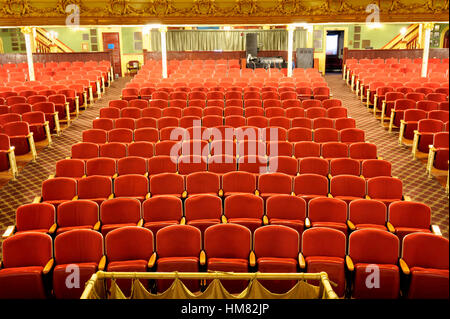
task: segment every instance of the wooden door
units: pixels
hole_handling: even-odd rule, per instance
[[[112,51],[113,53],[113,70],[115,75],[117,74],[120,78],[122,75],[121,65],[120,44],[120,40],[119,33],[117,32],[113,32],[109,33],[102,33],[103,43],[103,49],[105,52],[108,51]]]

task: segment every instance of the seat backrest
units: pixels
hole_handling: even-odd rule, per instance
[[[263,174],[259,176],[258,181],[258,188],[261,193],[279,193],[290,194],[292,191],[292,177],[286,174],[280,173],[271,173],[267,174]]]
[[[53,205],[46,203],[32,203],[30,204],[25,204],[18,207],[16,211],[16,230],[19,231],[36,230],[40,230],[44,229],[49,230],[51,226],[55,223],[55,209]]]
[[[202,244],[201,231],[196,227],[188,225],[173,225],[162,228],[158,231],[156,237],[156,251],[159,258],[172,257],[198,257],[202,248]]]
[[[431,208],[427,205],[422,203],[416,202],[412,202],[400,201],[392,203],[389,207],[389,222],[395,227],[404,227],[413,228],[430,229],[431,223]]]
[[[44,201],[49,200],[72,200],[77,194],[77,184],[76,180],[70,178],[60,177],[49,179],[42,182],[42,196]]]
[[[102,234],[94,230],[80,229],[68,231],[56,236],[54,244],[55,246],[55,265],[79,263],[98,263],[103,255],[103,238]],[[89,242],[89,246],[85,244]]]
[[[133,260],[143,260],[148,261],[153,253],[154,249],[154,237],[152,231],[143,227],[131,226],[127,226],[109,231],[105,238],[105,251],[109,262]]]
[[[254,233],[254,238],[253,242],[255,254],[257,258],[269,257],[276,258],[287,258],[296,259],[300,250],[299,243],[299,235],[297,231],[289,227],[281,225],[267,225],[267,226],[256,229]]]
[[[112,193],[112,181],[111,177],[107,176],[94,175],[83,178],[78,181],[78,195],[80,199],[89,199],[102,198],[107,199]]]
[[[149,184],[147,176],[136,174],[129,174],[120,176],[114,179],[114,193],[116,197],[145,197],[149,192]]]
[[[302,246],[301,250],[304,257],[317,256],[337,257],[344,258],[346,251],[346,237],[344,233],[336,229],[329,228],[323,227],[314,227],[304,231],[302,235]]]
[[[268,218],[272,218],[294,220],[304,220],[306,216],[306,201],[302,198],[285,194],[270,196],[266,201],[266,214]]]
[[[33,232],[26,232],[24,233],[20,233],[5,239],[2,244],[3,262],[3,268],[9,268],[24,267],[37,266],[44,267],[53,255],[53,250],[52,239],[48,234]]]
[[[224,212],[227,218],[262,218],[264,211],[264,201],[261,197],[251,194],[236,194],[225,198],[224,205]]]
[[[315,174],[302,174],[295,177],[294,180],[294,193],[298,195],[300,194],[305,195],[310,195],[308,194],[317,195],[321,195],[326,196],[328,193],[328,179],[324,176],[319,175]]]
[[[222,201],[220,197],[212,195],[206,194],[200,194],[198,195],[191,196],[185,200],[185,216],[188,221],[192,220],[201,219],[220,219],[222,214]]]
[[[74,201],[68,201],[63,203],[58,206],[57,213],[57,221],[58,227],[86,226],[87,225],[94,226],[98,222],[99,218],[99,207],[97,203],[93,201],[87,200],[78,200]]]
[[[85,176],[85,163],[83,160],[79,159],[63,159],[56,162],[55,176],[58,177],[64,177],[81,178],[84,174]]]
[[[441,236],[428,233],[421,233],[417,232],[406,235],[403,240],[402,247],[402,258],[410,268],[415,267],[449,270],[449,240]]]
[[[348,254],[352,259],[355,264],[363,263],[372,264],[388,264],[395,265],[398,263],[399,251],[399,240],[397,236],[384,230],[374,229],[363,229],[355,231],[350,234],[349,239]]]
[[[142,206],[143,212],[143,217],[146,223],[147,222],[171,220],[181,220],[183,213],[182,203],[181,199],[173,196],[157,196],[145,200]]]
[[[204,248],[208,258],[227,258],[248,259],[250,253],[252,240],[251,235],[251,231],[246,227],[236,224],[219,224],[208,227],[205,231],[204,238]]]
[[[403,185],[401,180],[397,178],[382,176],[378,176],[380,177],[376,177],[370,178],[367,182],[367,194],[370,198],[377,199],[397,199],[401,200],[403,195]]]
[[[102,202],[100,206],[100,219],[103,224],[137,223],[141,217],[141,205],[139,200],[132,198],[114,198]]]
[[[347,206],[346,202],[338,199],[332,198],[315,198],[310,200],[308,204],[308,215],[309,219],[313,222],[324,221],[329,222],[346,223],[347,217]]]
[[[366,183],[365,179],[358,176],[350,175],[338,175],[340,176],[335,176],[331,179],[330,184],[330,193],[334,196],[346,196],[359,197],[363,198],[366,193]]]
[[[387,210],[386,206],[383,202],[375,200],[363,199],[358,199],[350,202],[349,207],[349,220],[354,224],[366,224],[385,225],[387,218]]]
[[[79,143],[73,144],[71,147],[71,152],[72,158],[85,159],[94,158],[99,156],[99,147],[97,144],[88,142],[81,142]]]

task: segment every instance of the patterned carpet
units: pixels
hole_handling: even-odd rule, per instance
[[[404,185],[404,194],[408,195],[415,201],[424,202],[432,208],[432,223],[440,226],[443,235],[448,239],[449,213],[448,198],[443,188],[436,179],[428,179],[426,174],[425,165],[417,160],[412,160],[409,149],[398,145],[396,135],[390,134],[380,126],[379,121],[372,116],[346,85],[341,76],[342,75],[327,75],[326,79],[333,93],[333,97],[342,100],[349,112],[349,116],[356,119],[357,127],[366,131],[366,141],[374,143],[378,146],[380,156],[392,163],[393,175],[401,179]],[[36,162],[30,162],[24,167],[16,181],[10,181],[0,189],[0,233],[3,233],[7,226],[14,224],[16,208],[21,205],[32,202],[33,198],[41,194],[41,184],[48,176],[54,172],[56,162],[70,155],[70,145],[81,141],[81,132],[92,127],[92,120],[99,115],[99,109],[108,105],[109,100],[118,99],[125,84],[130,78],[122,78],[112,83],[104,96],[100,99],[90,108],[82,113],[78,119],[58,137],[54,137],[52,146],[40,151]]]
[[[16,208],[22,204],[31,203],[35,196],[40,196],[41,192],[41,184],[49,175],[54,173],[56,162],[70,155],[70,146],[81,141],[81,131],[92,128],[92,122],[99,114],[99,109],[108,105],[109,101],[120,98],[121,90],[131,78],[121,78],[111,83],[110,87],[106,89],[106,93],[90,107],[80,115],[78,119],[73,122],[70,127],[64,130],[60,136],[53,136],[53,142],[51,147],[47,147],[39,152],[36,162],[29,162],[21,171],[16,181],[10,181],[0,189],[0,233],[2,235],[7,226],[14,224]]]
[[[366,107],[355,95],[342,79],[342,74],[331,74],[325,76],[334,98],[343,100],[343,105],[348,108],[348,115],[356,120],[357,128],[363,129],[366,133],[366,140],[377,145],[379,156],[392,163],[392,175],[401,179],[403,183],[404,190],[404,194],[410,196],[413,201],[423,202],[431,207],[432,213],[432,224],[438,224],[444,237],[448,238],[449,232],[449,202],[443,186],[434,178],[429,180],[426,173],[426,165],[418,160],[413,160],[411,154],[411,148],[398,145],[398,134],[388,133],[387,129],[382,128],[379,120],[375,119],[372,114],[367,111]]]

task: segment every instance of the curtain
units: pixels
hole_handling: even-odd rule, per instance
[[[132,283],[131,296],[127,298],[120,289],[115,279],[112,279],[110,289],[106,291],[105,282],[103,279],[96,282],[88,298],[92,299],[188,299],[326,299],[331,298],[324,288],[322,291],[318,286],[311,285],[304,281],[298,281],[296,285],[286,293],[280,294],[270,293],[257,279],[251,280],[249,285],[241,294],[231,294],[224,288],[219,279],[214,279],[204,292],[192,293],[182,282],[179,278],[175,278],[171,286],[164,293],[153,294],[147,291],[146,289],[138,279],[133,279]]]
[[[261,30],[249,31],[237,30],[225,31],[203,30],[169,30],[167,33],[167,51],[212,51],[216,50],[229,51],[245,51],[245,33],[258,33],[258,47],[263,51],[287,51],[288,34],[287,30]],[[306,30],[298,29],[294,33],[294,48],[306,48],[307,36]],[[161,51],[160,33],[157,29],[150,32],[150,51]]]

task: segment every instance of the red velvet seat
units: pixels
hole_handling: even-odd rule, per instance
[[[67,231],[75,229],[92,229],[97,231],[100,229],[99,214],[99,208],[98,204],[92,201],[88,200],[77,200],[75,201],[71,201],[65,202],[58,206],[56,217],[56,221],[58,226],[56,234],[58,235]]]
[[[386,226],[387,218],[387,209],[385,204],[377,200],[357,199],[350,202],[349,207],[349,214],[348,223],[350,230],[355,230],[369,228],[374,228],[383,230],[387,230]]]
[[[384,176],[370,178],[367,182],[367,194],[370,199],[374,199],[379,200],[385,203],[388,208],[390,204],[394,202],[403,200],[403,185],[401,180],[397,178],[390,177]]]
[[[150,188],[151,196],[172,195],[178,197],[182,197],[185,190],[184,180],[183,176],[179,175],[175,173],[159,173],[161,174],[150,175]]]
[[[386,176],[390,177],[391,175],[391,164],[389,161],[376,159],[366,159],[368,160],[363,160],[361,164],[361,174],[364,178],[368,179],[373,177],[382,176]]]
[[[46,180],[42,182],[42,201],[53,205],[57,208],[58,205],[64,202],[73,200],[77,194],[77,184],[76,180],[71,178],[60,177]]]
[[[328,193],[329,183],[327,177],[315,174],[302,174],[295,177],[294,180],[294,193],[298,196],[302,198],[308,203],[311,199],[323,197],[327,197]]]
[[[222,202],[221,198],[213,195],[207,194],[200,194],[188,197],[184,204],[185,210],[185,214],[187,225],[194,226],[200,230],[203,235],[208,227],[216,224],[220,224],[222,215]]]
[[[79,199],[86,199],[94,201],[99,205],[104,201],[108,199],[112,194],[112,181],[111,177],[105,176],[96,175],[92,175],[85,178],[80,179],[78,182],[78,189],[77,191]]]
[[[266,214],[268,223],[272,225],[282,225],[290,227],[294,229],[301,235],[304,229],[304,225],[306,216],[306,204],[305,200],[299,197],[280,194],[282,195],[275,195],[267,199],[266,204]]]
[[[145,201],[142,206],[143,215],[144,223],[144,227],[150,229],[155,236],[159,230],[167,226],[179,224],[183,216],[183,212],[182,203],[181,199],[173,196],[158,196],[156,197],[150,198]]]
[[[99,156],[99,145],[95,144],[96,143],[85,142],[82,142],[74,144],[71,147],[71,157],[75,159],[80,159],[87,160],[85,159],[95,158]]]
[[[239,224],[246,227],[253,232],[257,228],[262,225],[262,219],[264,212],[264,202],[262,198],[255,195],[249,194],[237,194],[235,195],[231,195],[225,198],[224,207],[224,215],[227,219],[229,223]]]
[[[312,227],[327,227],[336,229],[341,231],[345,234],[347,234],[347,205],[345,201],[339,199],[331,198],[314,198],[309,201],[308,206],[308,218],[310,221]]]
[[[422,232],[431,233],[431,208],[425,204],[417,202],[394,202],[389,207],[389,222],[392,226],[390,230],[395,233],[401,242],[407,234],[415,232]]]
[[[363,199],[366,194],[366,183],[365,179],[358,176],[350,175],[339,175],[331,178],[330,183],[330,194],[335,198],[343,200],[348,204],[352,201],[358,199]]]
[[[149,182],[147,177],[143,175],[137,174],[129,174],[120,176],[114,179],[114,197],[126,197],[133,198],[137,199],[142,202],[150,196],[149,191]]]
[[[141,205],[138,199],[130,198],[113,198],[105,201],[101,203],[100,208],[101,233],[105,236],[112,230],[126,226],[142,226],[143,222],[141,219]]]

